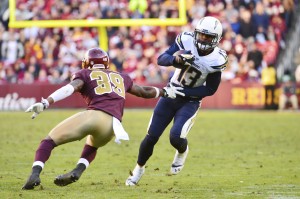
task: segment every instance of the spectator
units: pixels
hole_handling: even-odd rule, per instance
[[[223,9],[224,11],[224,8],[225,6],[223,1],[221,0],[210,0],[212,1],[207,1],[209,2],[207,6],[207,15],[209,16],[218,17],[216,18],[220,17],[220,14]]]
[[[288,103],[290,103],[293,110],[298,110],[298,100],[296,90],[296,85],[291,76],[289,72],[288,72],[283,76],[282,80],[281,89],[281,93],[279,99],[279,110],[281,111],[285,109],[289,106]]]
[[[241,34],[243,38],[248,39],[246,38],[253,37],[254,37],[256,32],[255,33],[256,28],[254,23],[251,20],[251,12],[248,10],[244,10],[246,9],[241,8],[239,12],[240,14],[240,30],[239,34]]]
[[[293,0],[283,0],[282,3],[285,11],[284,13],[284,17],[285,23],[287,28],[291,28],[292,22],[292,20],[294,16],[294,12],[295,4]]]
[[[161,72],[155,64],[151,64],[147,66],[147,70],[146,79],[147,84],[159,84],[164,81],[163,80],[161,76]]]
[[[226,22],[227,20],[230,24],[231,28],[234,32],[234,33],[238,34],[240,30],[239,11],[238,13],[238,11],[235,7],[234,9],[232,2],[228,2],[227,5],[225,12],[225,16]]]
[[[6,71],[6,81],[7,83],[16,84],[18,80],[17,74],[15,72],[12,67],[8,67]]]
[[[299,64],[296,69],[295,71],[295,75],[296,83],[300,84],[300,64]]]
[[[250,60],[246,62],[245,66],[244,66],[247,72],[247,81],[250,82],[258,82],[260,77],[259,76],[259,72],[256,70],[254,61],[252,60]]]
[[[257,34],[256,32],[255,38],[256,42],[260,43],[260,44],[264,45],[268,39],[267,36],[267,34],[262,26],[259,26],[258,29]]]
[[[243,60],[242,58],[245,54],[246,52],[247,54],[246,45],[242,36],[243,35],[237,34],[239,35],[236,35],[233,47],[232,53],[236,56],[239,61]]]
[[[24,74],[23,80],[22,78],[18,83],[26,84],[30,84],[34,83],[34,78],[33,74],[28,71],[27,70]]]
[[[22,79],[23,79],[25,71],[26,71],[25,64],[20,60],[16,61],[16,62],[12,64],[13,70],[17,77],[17,81],[21,80]]]
[[[6,81],[6,72],[4,66],[4,65],[0,60],[0,84],[4,84]]]
[[[18,38],[18,34],[16,33],[11,29],[9,29],[11,30],[4,35],[3,36],[3,42],[1,48],[1,52],[2,56],[6,62],[11,63],[13,63],[24,56],[24,47],[21,42],[19,42]]]
[[[206,1],[204,0],[197,0],[199,1],[195,1],[193,5],[190,4],[191,6],[189,10],[188,9],[188,14],[190,18],[191,16],[191,25],[192,23],[194,27],[195,27],[197,23],[200,19],[204,17],[207,10]]]
[[[34,79],[37,79],[38,77],[41,66],[40,65],[37,61],[36,57],[35,56],[31,56],[29,59],[29,63],[27,64],[29,64],[28,69],[34,76]]]
[[[260,71],[261,71],[262,63],[263,59],[263,55],[261,51],[259,50],[254,42],[255,41],[250,41],[249,44],[248,48],[248,52],[247,61],[251,61],[250,60],[254,62],[254,66],[255,70]]]
[[[274,101],[275,99],[274,94],[276,86],[276,71],[272,65],[268,65],[268,67],[264,67],[262,70],[261,77],[261,82],[264,87],[265,91],[264,107],[266,110],[275,109],[275,105]]]
[[[49,83],[52,84],[59,84],[64,83],[64,79],[62,79],[62,77],[60,75],[59,71],[56,69],[52,69],[50,73],[51,74],[48,79],[49,79]]]
[[[286,26],[284,21],[280,16],[279,14],[276,14],[271,17],[270,25],[271,25],[274,29],[276,35],[277,41],[280,45],[281,48],[285,48],[285,41],[284,41],[286,33]]]
[[[44,84],[45,83],[49,83],[48,78],[47,71],[45,69],[41,69],[39,72],[38,79],[37,77],[36,83],[40,83]]]
[[[2,61],[3,60],[2,55],[2,50],[3,38],[2,40],[4,32],[4,28],[0,22],[0,61]]]
[[[299,83],[300,85],[300,47],[299,49],[295,56],[294,61],[294,62],[296,66],[295,75],[296,83]]]
[[[267,31],[269,24],[269,17],[265,10],[264,9],[263,3],[260,1],[259,0],[256,4],[255,9],[253,13],[252,19],[254,23],[256,28],[261,27],[262,27],[263,31],[262,29],[263,32]],[[258,30],[259,29],[255,30],[258,31]]]

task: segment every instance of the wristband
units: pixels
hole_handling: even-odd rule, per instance
[[[155,98],[158,98],[160,96],[160,92],[158,88],[156,87],[152,87],[156,90],[156,94]]]
[[[43,105],[45,110],[46,109],[49,107],[49,103],[47,99],[42,98],[41,102]]]
[[[168,94],[166,90],[165,89],[164,87],[163,92],[163,97],[168,97]]]

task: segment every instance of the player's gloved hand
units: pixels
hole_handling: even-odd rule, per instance
[[[191,52],[189,51],[184,52],[186,53],[180,54],[175,56],[174,65],[177,68],[182,68],[186,66],[191,66],[193,63],[195,59],[195,56],[191,54]]]
[[[45,110],[45,109],[49,107],[49,103],[48,100],[47,100],[43,98],[42,98],[41,102],[36,103],[30,106],[25,112],[34,112],[32,116],[30,117],[33,119],[40,113]]]
[[[164,97],[168,97],[174,99],[175,99],[177,94],[178,95],[184,96],[186,95],[178,90],[183,90],[183,88],[181,87],[177,87],[171,86],[169,87],[164,87],[163,89],[164,93]]]

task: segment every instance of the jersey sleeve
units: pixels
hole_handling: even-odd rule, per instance
[[[221,49],[219,49],[219,54],[222,56],[218,56],[218,64],[211,67],[214,69],[220,71],[222,71],[226,69],[228,62],[228,57],[226,51],[225,51]]]
[[[191,50],[189,49],[188,48],[188,47],[191,41],[193,41],[193,33],[191,32],[183,32],[179,34],[178,34],[175,40],[176,44],[179,46],[180,50]]]
[[[179,33],[181,34],[178,34],[175,40],[175,42],[177,45],[178,47],[179,45],[180,50],[184,50],[184,47],[181,36],[182,36],[183,33]]]
[[[83,69],[82,69],[78,71],[73,74],[71,78],[72,81],[76,79],[79,79],[84,81],[85,78],[84,77]]]
[[[133,80],[129,77],[130,76],[126,74],[122,74],[122,76],[124,80],[124,85],[126,92],[131,89],[133,85]]]

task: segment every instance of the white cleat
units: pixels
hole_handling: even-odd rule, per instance
[[[170,173],[174,175],[178,174],[182,169],[183,169],[186,158],[188,154],[189,150],[188,145],[187,148],[185,152],[183,153],[178,153],[177,149],[175,155],[170,171]]]
[[[145,167],[143,167],[145,166],[141,167],[138,165],[137,164],[133,171],[132,173],[133,174],[129,176],[126,180],[125,185],[128,186],[136,186],[138,182],[141,178],[145,171]]]

